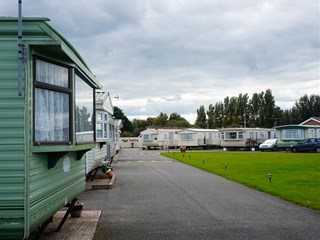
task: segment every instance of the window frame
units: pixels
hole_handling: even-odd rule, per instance
[[[193,135],[195,134],[191,133],[181,133],[180,137],[181,141],[193,141],[194,140]]]
[[[69,66],[38,55],[33,55],[32,63],[33,65],[33,71],[32,75],[33,79],[33,102],[32,104],[33,108],[32,112],[33,120],[32,126],[33,126],[32,138],[34,146],[47,145],[45,146],[54,145],[70,145],[73,141],[73,113],[72,109],[73,103],[73,87],[72,68]],[[68,116],[69,118],[68,131],[69,137],[67,141],[37,141],[36,138],[36,102],[37,98],[36,93],[36,89],[40,89],[64,94],[68,94],[69,104],[68,102],[69,112]],[[68,87],[64,87],[48,83],[45,83],[37,80],[37,66],[36,61],[39,60],[51,64],[65,68],[68,70]]]
[[[100,124],[102,124],[101,135],[101,137],[99,137],[97,133],[98,133],[98,128],[96,128],[96,140],[108,140],[110,137],[109,130],[110,126],[109,128],[110,123],[108,121],[108,113],[107,113],[103,111],[96,111],[96,126]],[[98,117],[99,116],[101,117]]]
[[[96,142],[96,112],[97,114],[96,107],[96,100],[95,102],[96,96],[96,92],[95,90],[84,75],[78,70],[76,69],[74,72],[73,76],[74,80],[74,95],[73,93],[74,99],[74,111],[77,110],[76,109],[77,94],[76,89],[76,76],[78,77],[86,84],[91,88],[92,92],[92,101],[93,105],[92,114],[92,124],[93,128],[92,130],[93,134],[93,138],[92,141],[77,141],[77,132],[78,134],[76,127],[76,116],[74,116],[74,117],[75,130],[74,128],[75,141],[74,139],[76,145],[80,145],[85,144],[92,143]],[[75,111],[74,114],[75,115],[76,114]]]
[[[281,139],[284,140],[301,140],[305,138],[304,136],[305,134],[303,129],[298,128],[296,129],[283,129],[281,133]],[[297,133],[294,133],[295,132]],[[294,137],[291,137],[292,136]]]

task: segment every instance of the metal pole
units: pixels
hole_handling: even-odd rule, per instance
[[[22,94],[22,67],[23,55],[22,36],[22,0],[18,0],[18,95],[21,96]]]
[[[246,104],[244,104],[244,128],[246,128]]]

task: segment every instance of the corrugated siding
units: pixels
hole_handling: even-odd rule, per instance
[[[102,165],[102,161],[106,158],[107,154],[107,150],[106,145],[105,143],[101,149],[100,150],[100,145],[101,144],[97,143],[95,148],[86,153],[86,173],[88,173],[93,170],[97,167]]]
[[[33,157],[30,157],[30,197],[29,210],[31,229],[34,229],[51,216],[67,203],[71,201],[75,197],[85,190],[85,161],[84,159],[77,161],[75,153],[70,153],[59,160],[54,168],[48,169],[47,153],[43,154],[33,154]],[[70,163],[70,169],[67,168]]]
[[[0,34],[0,110],[0,238],[3,239],[15,238],[17,236],[23,236],[24,218],[24,158],[25,154],[24,121],[24,96],[18,96],[18,76],[17,41],[13,41],[9,38]]]

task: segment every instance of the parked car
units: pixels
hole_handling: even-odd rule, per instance
[[[259,150],[264,151],[266,150],[275,151],[277,150],[277,139],[267,139],[267,140],[260,144],[259,146]]]
[[[291,151],[294,152],[313,152],[320,153],[320,138],[307,138],[309,139],[305,139],[297,143],[290,146]]]

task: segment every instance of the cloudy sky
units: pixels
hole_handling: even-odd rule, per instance
[[[283,109],[291,108],[296,100],[306,94],[320,94],[320,0],[286,1],[261,1],[257,0],[233,1],[196,0],[192,1],[130,0],[125,1],[95,0],[22,0],[23,16],[49,17],[52,25],[72,43],[85,60],[97,78],[112,97],[119,95],[119,100],[113,99],[113,104],[121,108],[129,119],[137,118],[144,119],[149,116],[158,116],[161,112],[169,114],[176,112],[193,123],[196,117],[196,110],[203,104],[207,110],[208,105],[221,101],[226,97],[237,96],[241,93],[248,93],[251,99],[252,94],[271,89],[276,101],[276,105]],[[18,0],[0,0],[0,16],[18,16]]]

